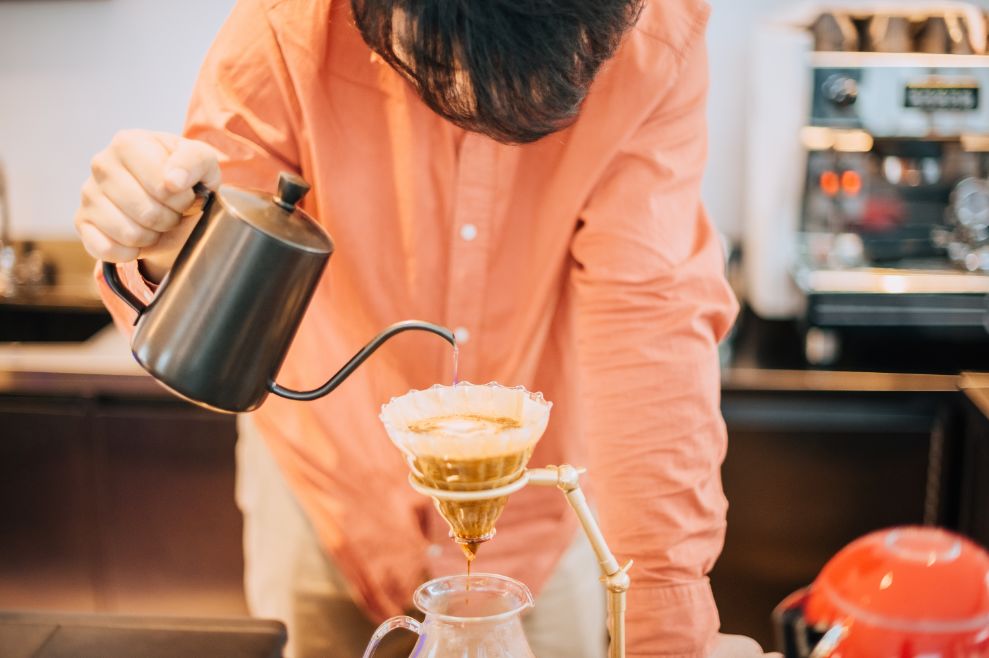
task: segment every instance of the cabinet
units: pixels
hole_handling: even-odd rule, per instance
[[[967,535],[984,546],[989,546],[989,375],[980,375],[978,385],[965,387],[966,398],[963,406],[965,417],[964,442],[960,449],[959,470],[959,478],[961,490],[958,518],[959,528]]]
[[[724,632],[750,634],[768,648],[773,646],[770,616],[773,607],[794,590],[810,584],[828,559],[850,541],[877,528],[928,522],[952,526],[955,503],[954,480],[944,477],[954,466],[958,394],[950,391],[907,392],[871,391],[729,390],[724,391],[722,407],[729,433],[729,448],[723,470],[724,487],[730,504],[725,549],[711,576]]]
[[[241,519],[234,502],[234,420],[173,399],[83,398],[0,396],[0,608],[63,609],[151,614],[213,615],[242,614],[245,610],[242,589]]]

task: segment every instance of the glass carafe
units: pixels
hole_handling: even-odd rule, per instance
[[[384,636],[392,630],[403,629],[411,630],[420,636],[411,655],[417,658],[534,658],[524,634],[521,622],[521,612],[533,606],[532,595],[525,585],[513,579],[499,575],[482,573],[469,576],[463,575],[448,576],[431,580],[418,588],[413,599],[415,606],[426,615],[422,623],[408,616],[394,617],[386,621],[374,632],[363,658],[371,658]]]

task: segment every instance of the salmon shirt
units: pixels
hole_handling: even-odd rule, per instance
[[[454,126],[428,109],[405,78],[374,56],[357,31],[347,0],[240,0],[210,50],[194,91],[185,133],[218,149],[225,184],[273,192],[279,171],[297,172],[313,185],[302,206],[330,232],[337,246],[277,379],[282,386],[304,390],[320,385],[374,335],[393,322],[415,318],[454,328],[460,341],[460,378],[475,383],[495,382],[540,391],[554,403],[548,429],[536,448],[530,466],[568,463],[588,469],[583,478],[605,535],[620,564],[633,559],[627,614],[628,656],[703,656],[720,624],[707,576],[722,548],[727,508],[719,475],[727,438],[719,407],[718,346],[738,308],[724,277],[721,245],[699,199],[706,154],[705,104],[708,79],[704,32],[709,10],[701,0],[650,0],[612,59],[602,66],[574,125],[528,145],[505,145]],[[253,418],[326,550],[348,579],[355,600],[375,619],[405,611],[413,589],[429,576],[464,572],[464,558],[430,501],[410,488],[405,460],[387,437],[377,416],[382,404],[406,391],[452,381],[452,347],[434,335],[409,331],[390,340],[332,394],[311,403],[269,397]],[[561,493],[553,488],[528,487],[511,496],[494,539],[481,546],[474,569],[514,576],[538,593],[579,528]],[[119,266],[124,282],[146,300],[154,294],[132,263]],[[122,328],[131,324],[134,315],[103,287],[104,297]]]

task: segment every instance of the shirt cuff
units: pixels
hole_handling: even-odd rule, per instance
[[[720,622],[709,581],[705,579],[688,583],[650,587],[636,586],[633,569],[633,581],[627,595],[626,623],[628,644],[627,651],[628,658],[704,658],[713,650]]]
[[[135,320],[135,312],[111,291],[103,278],[102,263],[96,262],[95,274],[99,287],[100,295],[118,327],[129,335]],[[137,261],[115,265],[117,270],[121,283],[137,297],[141,302],[148,304],[153,298],[159,285],[148,280],[141,274]]]

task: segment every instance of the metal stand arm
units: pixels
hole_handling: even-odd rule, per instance
[[[631,561],[621,567],[611,552],[579,486],[579,476],[583,471],[569,465],[563,465],[534,469],[528,469],[514,482],[498,488],[474,491],[454,491],[435,489],[422,484],[410,473],[409,482],[413,489],[422,494],[441,500],[457,502],[468,502],[491,499],[509,495],[530,484],[541,486],[555,486],[564,493],[569,504],[576,513],[597,557],[602,575],[601,579],[608,593],[608,626],[611,638],[608,658],[625,658],[625,627],[626,593],[630,585],[628,571],[632,565]]]
[[[625,658],[625,627],[626,593],[630,585],[628,571],[632,565],[631,560],[621,568],[609,548],[579,485],[579,476],[581,471],[572,466],[563,465],[527,470],[528,483],[541,486],[555,486],[565,494],[568,502],[578,517],[597,557],[602,575],[602,579],[608,594],[608,625],[611,638],[608,658]]]

